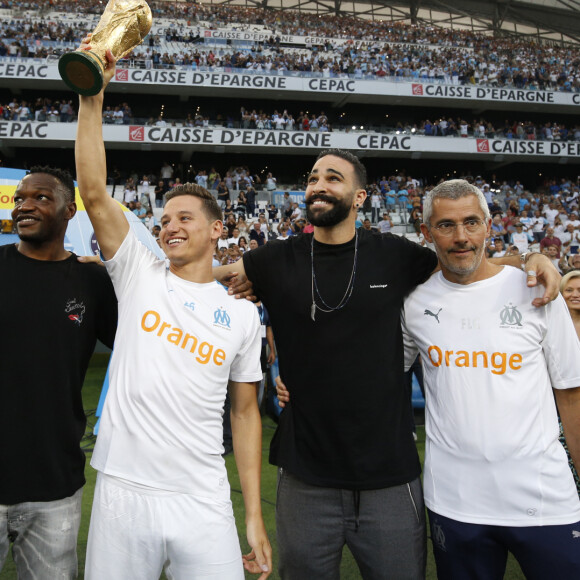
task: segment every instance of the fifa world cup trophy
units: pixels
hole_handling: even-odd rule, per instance
[[[106,66],[106,52],[110,49],[116,60],[125,56],[141,43],[150,30],[152,23],[152,16],[150,8],[145,0],[109,0],[98,24],[92,34],[90,50],[79,50],[64,54],[59,60],[58,64],[60,76],[70,88],[79,94],[87,96],[98,94],[103,87],[103,72]]]

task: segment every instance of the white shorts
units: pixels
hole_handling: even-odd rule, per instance
[[[244,575],[240,547],[231,502],[211,499],[146,487],[98,472],[93,503],[87,548],[85,578],[89,580],[158,580],[163,569],[170,580],[244,580]]]

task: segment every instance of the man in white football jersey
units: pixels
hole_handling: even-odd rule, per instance
[[[106,163],[101,124],[103,90],[96,97],[81,96],[76,147],[77,175],[80,193],[91,220],[119,302],[120,315],[110,373],[110,388],[101,420],[100,431],[91,464],[98,470],[87,552],[86,579],[101,580],[157,580],[164,568],[169,578],[188,579],[244,580],[243,567],[265,579],[272,569],[271,552],[262,517],[260,503],[261,421],[256,400],[255,382],[262,378],[260,363],[261,338],[259,317],[253,304],[230,297],[212,274],[212,255],[222,230],[221,211],[212,195],[198,185],[187,184],[174,188],[168,196],[161,221],[160,243],[169,261],[160,260],[145,248],[132,233],[119,205],[106,194]],[[229,386],[234,447],[246,509],[247,538],[253,553],[242,558],[231,504],[222,446],[222,407]],[[114,58],[109,51],[105,86],[114,73]]]
[[[415,289],[405,301],[403,320],[408,365],[414,360],[418,348],[423,362],[426,391],[426,449],[424,485],[439,578],[503,578],[508,550],[515,555],[528,579],[567,579],[580,577],[580,504],[562,445],[558,441],[557,403],[573,460],[580,465],[580,344],[561,296],[540,310],[530,305],[539,289],[524,286],[525,273],[490,263],[485,256],[485,238],[489,236],[491,219],[482,192],[462,179],[441,183],[425,197],[422,231],[428,241],[434,244],[442,270]]]

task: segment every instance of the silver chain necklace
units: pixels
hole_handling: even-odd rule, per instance
[[[311,245],[311,262],[312,294],[311,317],[313,321],[315,321],[316,309],[326,313],[336,311],[341,309],[348,303],[353,291],[356,274],[358,247],[358,230],[355,230],[355,247],[353,265],[349,281],[345,292],[338,305],[334,307],[330,306],[325,302],[320,293],[317,284],[314,265],[314,235],[312,236]],[[321,303],[324,307],[319,306],[316,302],[316,298]]]

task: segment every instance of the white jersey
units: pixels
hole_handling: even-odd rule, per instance
[[[130,231],[113,259],[106,263],[119,303],[119,321],[110,368],[110,386],[100,423],[99,434],[91,463],[96,470],[146,486],[212,498],[229,499],[229,487],[223,457],[223,437],[222,414],[228,380],[239,382],[261,381],[260,353],[261,349],[260,320],[255,306],[247,301],[233,299],[218,282],[195,284],[171,274],[166,264],[143,246]]]
[[[525,273],[506,266],[494,277],[468,285],[452,284],[439,272],[417,288],[405,301],[403,316],[407,366],[411,364],[416,354],[411,338],[421,353],[426,389],[426,452],[424,472],[425,502],[428,508],[439,514],[462,522],[519,527],[575,523],[580,520],[580,503],[564,450],[558,439],[558,421],[552,388],[563,389],[580,386],[580,345],[564,301],[560,296],[544,308],[535,308],[531,303],[544,289],[527,289]]]

